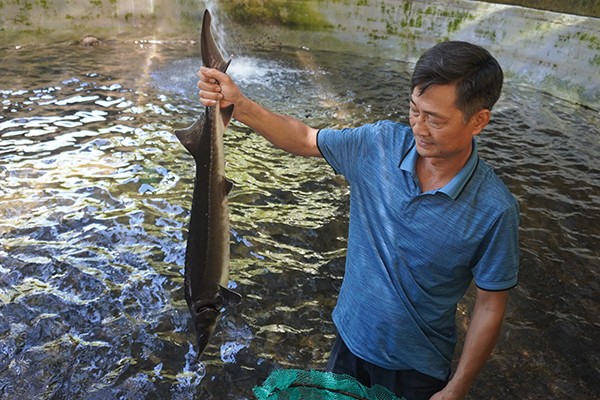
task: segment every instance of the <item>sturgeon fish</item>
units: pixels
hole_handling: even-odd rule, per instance
[[[230,242],[229,217],[227,196],[233,185],[225,178],[224,169],[225,162],[224,158],[223,139],[224,132],[233,114],[233,106],[222,109],[218,107],[206,107],[205,113],[188,128],[174,131],[175,135],[195,160],[196,171],[186,249],[184,288],[186,302],[190,310],[195,329],[198,349],[198,358],[202,355],[214,331],[222,310],[226,305],[240,301],[240,295],[228,289]],[[202,61],[205,66],[225,72],[230,62],[223,59],[211,33],[211,15],[207,9],[204,14],[201,36],[201,51]]]

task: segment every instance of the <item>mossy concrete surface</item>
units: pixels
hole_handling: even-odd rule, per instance
[[[561,97],[600,109],[600,19],[482,1],[462,0],[184,0],[0,0],[0,47],[25,45],[47,41],[76,40],[88,34],[115,40],[144,39],[171,40],[178,39],[197,40],[203,9],[208,6],[215,15],[215,28],[224,30],[218,37],[227,37],[229,47],[258,46],[292,46],[414,61],[426,49],[438,42],[449,39],[470,41],[485,46],[497,56],[510,79],[524,80]],[[573,0],[573,4],[587,0]]]
[[[600,19],[494,3],[466,0],[443,1],[439,0],[402,1],[398,0],[314,0],[290,1],[296,7],[300,2],[308,14],[317,11],[327,21],[317,28],[292,27],[272,18],[267,26],[261,23],[258,14],[248,14],[243,21],[238,21],[235,12],[229,16],[243,26],[242,33],[232,42],[268,45],[284,45],[355,53],[364,55],[414,61],[430,46],[444,40],[464,40],[479,44],[489,49],[501,62],[509,79],[520,79],[563,98],[600,109]],[[249,4],[253,0],[231,0]]]
[[[600,18],[600,1],[596,0],[482,0],[487,2],[521,6],[524,7],[577,15]]]

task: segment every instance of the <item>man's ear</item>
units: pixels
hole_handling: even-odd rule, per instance
[[[471,120],[473,132],[473,136],[478,135],[485,127],[489,123],[491,116],[490,110],[486,109],[482,109],[472,116]]]

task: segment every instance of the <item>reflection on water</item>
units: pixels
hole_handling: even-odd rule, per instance
[[[42,48],[2,49],[0,96],[0,358],[0,398],[75,399],[167,398],[180,399],[247,399],[275,366],[309,369],[324,367],[334,332],[329,316],[342,278],[347,217],[347,185],[321,160],[294,158],[274,149],[246,128],[235,123],[226,135],[227,173],[237,184],[230,196],[232,236],[231,284],[245,297],[241,305],[228,310],[200,364],[195,359],[194,336],[182,291],[185,232],[191,198],[194,163],[171,132],[190,123],[202,110],[196,98],[197,47],[174,43],[109,43],[93,49],[59,45]],[[600,237],[600,168],[594,158],[600,153],[598,113],[509,81],[490,128],[480,139],[481,151],[520,200],[522,212],[520,285],[514,290],[501,342],[473,390],[470,398],[523,399],[552,398],[591,398],[600,391],[598,273]],[[252,97],[275,110],[292,114],[318,127],[353,125],[383,118],[406,119],[408,66],[400,62],[285,49],[277,52],[257,52],[234,60],[230,71]],[[459,325],[465,330],[472,293],[459,308]]]

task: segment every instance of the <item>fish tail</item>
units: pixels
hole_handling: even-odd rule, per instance
[[[220,52],[211,32],[211,17],[209,11],[206,9],[203,19],[201,38],[201,55],[204,66],[217,69],[224,73],[229,65],[230,61],[226,61]]]

